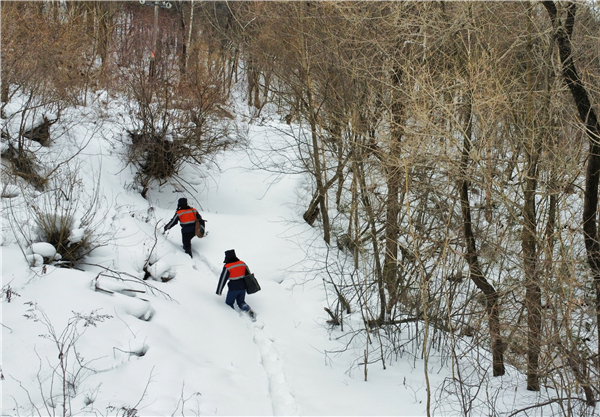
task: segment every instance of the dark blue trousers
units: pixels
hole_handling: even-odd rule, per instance
[[[182,231],[182,241],[185,253],[187,253],[190,257],[194,257],[192,256],[191,241],[192,239],[195,235],[195,230],[190,231],[192,232],[186,232]]]
[[[245,303],[245,299],[246,291],[245,289],[233,290],[229,289],[226,298],[226,303],[232,308],[234,308],[234,302],[236,302],[240,309],[247,312],[251,309],[249,305]]]

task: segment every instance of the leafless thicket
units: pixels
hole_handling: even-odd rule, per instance
[[[281,130],[299,158],[291,164],[266,167],[307,173],[313,186],[303,214],[306,222],[321,228],[328,251],[319,277],[324,279],[332,300],[328,319],[342,327],[349,340],[364,340],[364,354],[357,360],[366,374],[374,362],[386,366],[410,350],[452,365],[454,379],[443,388],[460,398],[461,413],[473,412],[474,399],[487,375],[502,376],[509,366],[523,373],[529,390],[551,389],[556,394],[547,402],[566,415],[587,413],[599,398],[600,372],[598,325],[600,318],[600,268],[597,223],[599,171],[598,149],[600,94],[600,21],[596,4],[545,1],[541,3],[488,2],[181,2],[169,11],[159,10],[158,33],[154,32],[152,10],[136,4],[70,2],[59,7],[76,21],[87,42],[69,44],[65,50],[78,56],[76,85],[84,91],[98,85],[131,98],[133,121],[128,159],[137,166],[142,190],[178,171],[182,160],[201,163],[204,156],[232,145],[231,136],[216,126],[227,114],[228,97],[236,81],[246,81],[246,98],[255,115],[275,109],[290,128]],[[44,80],[16,61],[35,63],[45,56],[19,55],[17,28],[3,23],[2,70],[3,103],[28,80]],[[61,23],[47,17],[53,5],[21,6],[11,3],[2,13],[44,11],[48,25]],[[498,393],[487,392],[488,408],[492,409]],[[172,166],[163,166],[177,150]],[[465,363],[465,352],[478,363]],[[61,78],[52,90],[61,92]]]
[[[295,2],[291,3],[240,3],[227,6],[235,27],[229,34],[242,63],[251,66],[253,78],[248,85],[249,104],[255,104],[257,95],[277,107],[285,121],[299,127],[289,133],[296,141],[300,167],[313,177],[313,196],[303,218],[310,224],[318,223],[328,244],[337,243],[338,255],[329,252],[322,274],[334,296],[329,312],[332,323],[344,323],[344,315],[358,308],[366,345],[374,344],[364,364],[390,361],[403,347],[402,329],[414,329],[424,352],[437,351],[454,362],[460,380],[459,356],[465,346],[490,348],[492,375],[504,375],[507,364],[524,372],[528,390],[556,389],[555,401],[566,415],[596,404],[599,387],[597,241],[596,215],[598,186],[596,162],[598,90],[598,10],[580,3],[426,3]]]
[[[118,96],[126,98],[130,107],[123,125],[123,133],[130,132],[125,159],[136,167],[138,184],[144,196],[155,181],[162,184],[168,180],[180,181],[179,171],[185,162],[198,166],[209,161],[218,153],[236,144],[243,136],[235,128],[229,108],[229,99],[233,70],[219,49],[215,49],[213,40],[202,36],[202,29],[192,9],[199,6],[192,2],[177,2],[174,7],[155,14],[153,9],[135,2],[70,2],[62,3],[6,2],[2,9],[2,114],[14,96],[29,97],[26,107],[17,113],[12,110],[6,117],[22,119],[22,127],[17,137],[7,137],[8,149],[3,156],[12,162],[15,173],[33,183],[38,182],[40,188],[44,186],[44,177],[37,174],[35,157],[23,145],[31,136],[28,132],[40,127],[27,125],[49,112],[59,116],[64,106],[86,104],[97,97],[94,92],[104,88],[106,100]],[[47,125],[45,137],[50,140]]]

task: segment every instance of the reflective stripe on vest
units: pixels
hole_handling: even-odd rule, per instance
[[[225,267],[229,272],[229,278],[230,280],[234,280],[243,278],[246,274],[246,265],[245,263],[241,261],[236,261],[238,262],[229,263],[225,265]]]
[[[177,214],[179,218],[179,220],[182,226],[187,225],[189,225],[195,223],[196,217],[196,210],[192,208],[193,209],[185,209],[177,211]]]

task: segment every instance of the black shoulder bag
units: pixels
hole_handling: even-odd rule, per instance
[[[253,273],[250,274],[246,275],[245,274],[244,278],[246,286],[246,292],[249,294],[253,294],[261,290],[261,288],[258,282]]]

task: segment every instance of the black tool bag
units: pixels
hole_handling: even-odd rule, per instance
[[[252,294],[257,292],[261,290],[261,288],[258,282],[253,273],[247,275],[245,275],[244,278],[246,286],[246,291],[248,294]]]

